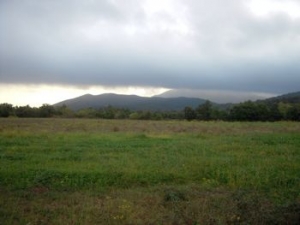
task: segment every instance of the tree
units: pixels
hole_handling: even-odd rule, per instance
[[[64,104],[63,105],[56,108],[55,111],[56,109],[56,114],[61,117],[65,117],[67,118],[74,117],[74,112]]]
[[[286,115],[286,119],[296,121],[300,121],[300,104],[293,104],[293,106],[288,110]]]
[[[85,108],[83,109],[82,109],[76,112],[76,117],[83,118],[95,118],[97,117],[97,113],[98,113],[96,109],[92,108]]]
[[[288,113],[291,108],[292,108],[291,104],[282,102],[279,102],[278,105],[278,109],[280,113],[282,116],[282,118],[286,120],[287,118],[288,120]]]
[[[97,117],[99,117],[105,119],[113,119],[115,118],[115,114],[117,110],[111,106],[106,106],[108,107],[105,107],[101,109],[99,109],[97,113]]]
[[[283,117],[283,116],[280,112],[278,108],[278,104],[276,103],[271,103],[273,104],[269,104],[269,110],[270,112],[268,120],[271,121],[278,121],[282,119]]]
[[[267,121],[271,119],[270,116],[271,118],[271,112],[269,107],[264,103],[255,103],[254,105],[257,116],[256,115],[257,119],[257,120],[262,121]]]
[[[40,117],[51,117],[55,115],[55,108],[52,106],[48,104],[44,104],[39,108],[40,112]]]
[[[2,103],[4,104],[0,104],[0,117],[8,117],[12,115],[13,115],[13,107],[12,105],[7,103]]]
[[[125,119],[129,118],[129,116],[131,113],[132,112],[128,109],[122,108],[120,109],[116,109],[116,111],[114,117],[116,119]]]
[[[194,109],[188,106],[184,108],[184,118],[189,121],[196,119],[196,113]]]
[[[32,108],[28,105],[24,106],[16,107],[15,109],[15,113],[17,117],[38,117],[39,115],[39,109],[35,108]]]
[[[242,103],[241,103],[234,106],[230,111],[230,117],[232,120],[245,121],[254,121],[258,120],[258,112],[257,112],[255,104],[251,101],[247,101]]]
[[[216,108],[212,108],[212,113],[211,111],[210,119],[215,120],[227,120],[228,118],[228,113],[227,111]]]
[[[242,103],[241,103],[234,106],[230,111],[230,117],[232,120],[245,121],[273,121],[278,118],[278,110],[272,111],[273,108],[265,103],[261,102],[257,102],[247,101]]]
[[[204,104],[200,105],[196,108],[197,119],[202,120],[210,120],[212,115],[212,105],[210,101],[208,99]]]
[[[140,119],[139,118],[139,113],[137,112],[133,112],[129,115],[129,119],[136,120]]]

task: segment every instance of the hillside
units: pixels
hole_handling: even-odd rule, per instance
[[[268,103],[276,103],[281,102],[294,104],[295,103],[300,103],[300,90],[299,92],[295,92],[286,94],[271,98],[269,98],[265,100],[262,100]]]
[[[185,97],[162,97],[158,96],[150,97],[142,97],[135,95],[104,94],[98,95],[85,94],[87,95],[80,96],[76,98],[65,100],[61,102],[55,104],[52,106],[59,106],[66,105],[71,109],[75,111],[85,108],[93,108],[97,109],[109,106],[120,108],[126,108],[132,110],[138,110],[161,111],[174,111],[183,110],[187,105],[194,108],[203,103],[207,100],[201,98]],[[262,100],[258,100],[258,102],[272,103],[276,103],[281,102],[294,104],[295,103],[300,103],[300,92],[295,92]],[[220,104],[214,103],[212,104],[220,109],[226,109],[233,105],[231,104]]]
[[[55,104],[52,106],[59,106],[66,105],[71,109],[76,111],[85,108],[89,108],[89,107],[98,109],[103,107],[110,106],[121,108],[125,108],[133,110],[138,110],[161,111],[173,111],[182,110],[186,106],[196,107],[197,106],[204,103],[206,100],[198,98],[193,98],[179,97],[173,98],[151,97],[142,97],[134,95],[105,94],[96,95],[87,94],[76,98],[70,99]]]
[[[273,94],[260,93],[252,92],[244,92],[220,90],[216,91],[217,90],[213,90],[181,89],[173,89],[175,90],[170,90],[156,96],[157,97],[169,98],[182,97],[197,98],[208,99],[213,102],[220,104],[226,104],[231,103],[235,104],[250,100],[253,101],[259,100],[263,100],[268,98],[275,97],[275,95]]]

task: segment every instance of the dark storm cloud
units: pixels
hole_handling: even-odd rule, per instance
[[[250,1],[232,0],[222,1],[218,0],[208,1],[200,0],[170,1],[169,7],[159,8],[153,2],[167,5],[168,1],[140,1],[136,0],[124,1],[113,0],[93,1],[52,1],[48,0],[14,1],[5,0],[0,2],[0,70],[0,83],[41,83],[74,85],[141,86],[153,86],[170,88],[259,91],[274,93],[280,93],[299,90],[300,76],[300,67],[297,60],[300,56],[300,17],[294,18],[283,12],[273,13],[264,17],[257,17],[251,13],[248,5]]]

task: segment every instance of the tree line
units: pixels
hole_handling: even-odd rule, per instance
[[[300,104],[298,103],[290,104],[292,103],[276,102],[265,102],[259,101],[255,102],[251,101],[241,102],[243,103],[236,104],[224,110],[218,108],[213,106],[208,100],[203,105],[199,105],[198,107],[194,109],[190,107],[185,107],[184,111],[185,119],[188,120],[215,120],[238,121],[278,121],[283,120],[300,121]]]
[[[148,120],[153,120],[176,119],[184,119],[184,113],[180,111],[168,111],[160,112],[146,111],[138,110],[140,111],[135,111],[124,108],[118,108],[111,106],[103,107],[98,109],[92,108],[86,108],[75,111],[71,109],[65,105],[56,107],[48,104],[44,104],[40,107],[30,107],[29,105],[23,106],[14,106],[11,104],[6,103],[2,103],[0,106],[0,117],[8,117],[31,118],[48,118],[52,117],[63,118],[91,118],[114,119],[125,119]]]
[[[57,107],[51,105],[45,104],[40,107],[20,106],[16,106],[6,103],[0,104],[0,117],[40,118],[54,117],[69,118],[92,118],[115,119],[155,120],[166,120],[170,119],[179,120],[201,120],[206,121],[213,120],[236,121],[278,121],[283,120],[300,121],[300,103],[271,102],[258,102],[248,101],[233,105],[225,108],[221,108],[216,105],[213,105],[209,100],[195,108],[187,106],[181,111],[135,111],[124,108],[118,108],[110,106],[104,107],[98,109],[90,108],[85,108],[77,111],[73,111],[65,105]]]

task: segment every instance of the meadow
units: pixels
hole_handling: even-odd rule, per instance
[[[87,119],[31,119],[7,118],[0,120],[0,224],[191,224],[299,224],[300,218],[300,122],[231,122],[213,121],[209,122],[113,120]]]

